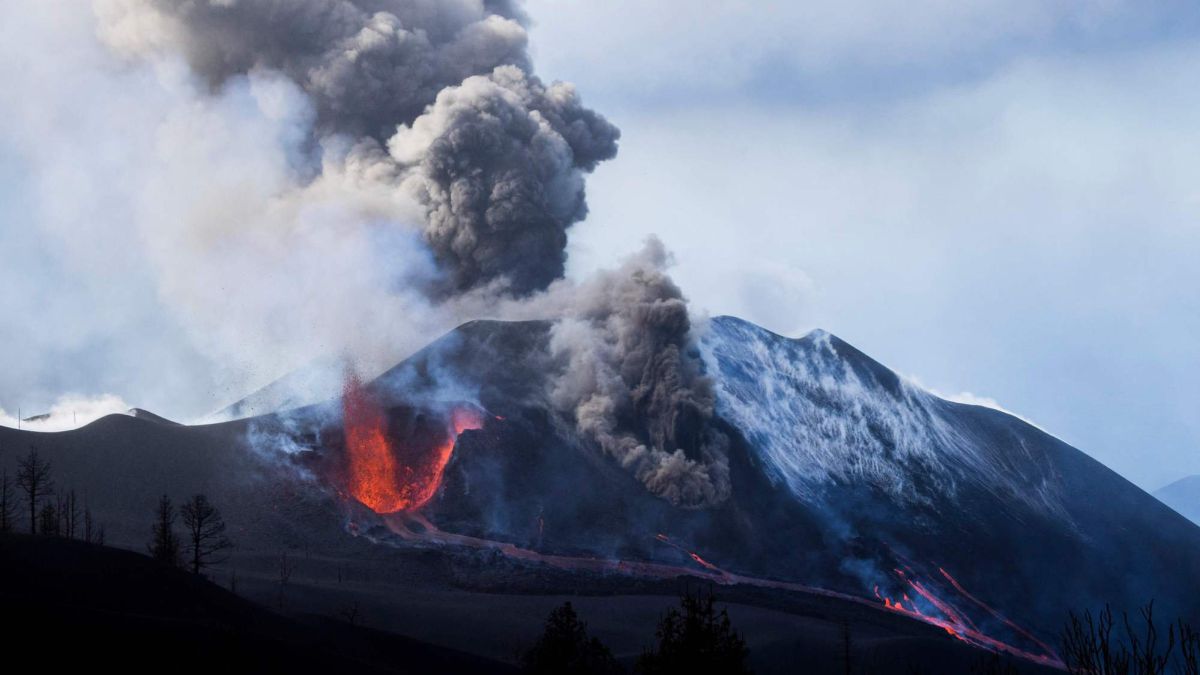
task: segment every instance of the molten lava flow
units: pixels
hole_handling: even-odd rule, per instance
[[[1054,650],[1036,637],[1027,630],[999,613],[994,609],[966,591],[956,579],[943,569],[938,570],[957,592],[990,614],[1004,623],[1017,633],[1039,646],[1047,654],[1055,654]]]
[[[383,519],[391,531],[408,543],[441,546],[451,545],[497,551],[510,558],[554,566],[561,569],[619,573],[650,578],[673,578],[684,575],[700,578],[722,585],[742,585],[816,595],[869,606],[879,607],[867,598],[798,583],[745,576],[723,570],[660,533],[654,539],[687,554],[703,570],[650,561],[632,561],[600,557],[557,555],[519,547],[512,543],[485,539],[443,531],[418,512],[403,512],[388,515]],[[911,573],[896,569],[897,577],[932,609],[923,612],[905,591],[897,602],[881,594],[878,586],[873,590],[885,609],[939,627],[955,638],[977,647],[1008,654],[1059,669],[1064,668],[1062,662],[1052,650],[1015,624],[1004,621],[1041,649],[1040,653],[1028,651],[985,634],[965,614],[935,595],[926,584],[911,578]],[[961,595],[983,606],[943,571],[944,575]]]
[[[952,636],[964,642],[993,651],[1011,654],[1022,658],[1056,667],[1062,667],[1062,662],[1054,651],[1023,628],[1003,617],[970,594],[947,573],[939,568],[941,573],[959,594],[1000,619],[1022,637],[1028,640],[1039,649],[1040,653],[1031,652],[983,633],[969,617],[949,602],[935,594],[930,587],[899,568],[894,570],[897,578],[925,602],[928,611],[922,611],[906,592],[902,592],[902,600],[895,600],[881,594],[877,585],[874,589],[874,595],[883,603],[885,608],[940,627]]]
[[[382,410],[365,389],[358,377],[352,374],[346,380],[343,396],[343,418],[348,466],[347,487],[353,496],[373,511],[384,513],[401,510],[404,505],[404,500],[396,483],[397,465],[386,436],[386,421]]]
[[[428,503],[436,493],[458,437],[464,430],[481,428],[483,419],[477,411],[463,407],[453,409],[450,413],[444,440],[427,452],[406,452],[399,456],[387,434],[387,420],[383,410],[355,375],[347,377],[343,398],[343,414],[347,459],[347,484],[350,494],[374,512],[383,514],[416,510]]]

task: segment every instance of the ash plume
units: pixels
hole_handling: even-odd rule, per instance
[[[297,83],[312,99],[318,114],[317,132],[371,137],[383,142],[394,132],[397,124],[414,120],[442,89],[502,65],[515,65],[529,71],[526,32],[520,21],[521,13],[509,2],[464,0],[104,0],[98,3],[103,38],[117,51],[127,55],[182,54],[191,68],[211,89],[218,89],[230,79],[258,68],[278,71]]]
[[[654,493],[679,506],[694,508],[718,504],[726,499],[731,491],[726,447],[729,440],[711,424],[715,400],[711,381],[703,374],[694,343],[686,302],[679,288],[664,271],[669,257],[658,239],[650,239],[643,250],[616,270],[604,272],[575,291],[569,317],[558,322],[552,330],[551,351],[563,370],[554,383],[551,398],[556,407],[572,416],[580,431],[592,439],[643,482]]]
[[[615,155],[618,130],[594,112],[583,107],[572,85],[557,83],[547,86],[513,66],[502,66],[485,76],[474,76],[439,93],[435,102],[412,125],[402,127],[388,143],[391,155],[407,175],[406,181],[427,209],[425,237],[441,265],[453,271],[448,285],[457,293],[498,279],[512,293],[523,295],[544,288],[564,274],[567,227],[587,215],[582,174]]]
[[[239,77],[267,71],[283,75],[303,91],[315,112],[309,144],[337,139],[352,146],[346,154],[330,153],[320,158],[326,173],[331,162],[358,171],[357,178],[400,186],[425,209],[423,237],[444,275],[432,288],[438,297],[487,285],[520,296],[543,288],[564,273],[566,229],[586,215],[583,174],[616,154],[618,129],[582,105],[571,84],[544,84],[532,74],[520,12],[510,3],[460,0],[100,0],[101,34],[114,50],[131,57],[180,54],[213,92]]]

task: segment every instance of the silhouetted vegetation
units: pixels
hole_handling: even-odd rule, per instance
[[[211,504],[205,495],[198,493],[180,507],[180,511],[187,539],[186,544],[191,569],[194,574],[199,574],[203,568],[225,561],[222,554],[232,546],[232,542],[225,536],[226,526],[218,509]]]
[[[40,514],[39,505],[44,498],[53,492],[53,481],[51,477],[51,465],[48,460],[44,460],[39,456],[36,447],[31,447],[28,455],[18,461],[17,485],[24,491],[29,518],[31,534],[37,534],[38,519]]]
[[[41,534],[45,536],[59,536],[60,532],[60,523],[59,512],[54,502],[46,502],[42,507],[39,513],[38,521]]]
[[[176,518],[175,510],[169,497],[165,494],[160,497],[156,511],[156,518],[152,528],[152,537],[148,549],[152,558],[164,564],[171,566],[179,566],[180,560],[180,546],[178,538],[174,530],[174,525]]]
[[[59,520],[58,528],[60,535],[72,539],[76,538],[79,529],[80,509],[75,490],[71,489],[56,502],[56,508]]]
[[[15,515],[15,502],[13,486],[6,468],[0,476],[0,533],[4,533],[13,531],[15,525],[14,521]]]
[[[85,501],[83,512],[82,534],[84,542],[95,544],[103,544],[103,528],[95,520],[89,504]]]
[[[580,620],[569,601],[550,613],[546,621],[544,633],[535,645],[521,657],[524,673],[540,675],[602,675],[624,672],[607,647],[596,638],[588,635],[585,623]]]
[[[737,675],[750,672],[746,664],[749,651],[743,638],[734,631],[726,610],[716,611],[714,595],[710,592],[687,593],[682,596],[680,607],[670,609],[660,621],[656,633],[658,644],[655,650],[645,652],[638,661],[637,670],[645,675],[671,675],[704,672]]]
[[[1122,612],[1119,626],[1111,609],[1107,606],[1095,615],[1086,610],[1081,617],[1072,611],[1062,635],[1062,656],[1070,675],[1164,675],[1168,673],[1183,675],[1198,675],[1200,668],[1196,653],[1200,650],[1200,636],[1183,619],[1168,625],[1164,635],[1154,620],[1152,601],[1139,611],[1139,618],[1131,619],[1128,613]]]

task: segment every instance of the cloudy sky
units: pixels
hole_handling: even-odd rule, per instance
[[[676,255],[675,275],[698,311],[740,315],[787,335],[822,326],[942,396],[1000,404],[1074,444],[1149,490],[1200,469],[1200,270],[1200,171],[1194,166],[1200,154],[1200,10],[1193,3],[1042,0],[792,2],[716,0],[709,2],[528,0],[535,68],[545,79],[574,81],[586,102],[622,128],[620,153],[588,179],[589,218],[570,230],[568,273],[579,279],[637,249],[645,235],[655,232]],[[137,404],[183,418],[202,414],[279,374],[282,364],[231,365],[178,314],[161,260],[147,262],[145,231],[125,225],[156,213],[159,204],[131,204],[125,197],[166,178],[129,160],[174,142],[161,126],[212,142],[185,149],[208,167],[216,153],[230,181],[264,181],[280,171],[261,139],[303,123],[288,102],[289,90],[260,82],[199,107],[172,74],[124,71],[96,41],[96,20],[88,4],[13,0],[0,8],[0,282],[1,408],[9,413]],[[212,205],[207,183],[196,201]],[[194,164],[171,165],[184,176]]]

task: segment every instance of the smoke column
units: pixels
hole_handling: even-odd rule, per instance
[[[285,344],[307,343],[293,358],[341,349],[357,356],[407,346],[449,323],[487,311],[509,317],[551,307],[558,311],[550,349],[558,370],[548,387],[553,405],[587,438],[642,480],[650,491],[681,506],[700,507],[721,502],[729,493],[724,437],[710,427],[714,394],[693,353],[691,324],[683,296],[664,271],[668,254],[654,241],[619,268],[576,285],[563,280],[568,229],[587,215],[584,176],[616,154],[619,129],[584,105],[572,84],[543,82],[532,71],[524,15],[515,3],[496,0],[95,0],[99,39],[131,68],[151,67],[176,97],[153,145],[154,160],[169,167],[148,180],[140,225],[162,279],[162,293],[185,313],[194,333],[216,334],[209,352],[245,352],[249,336],[259,336],[254,353],[286,351]],[[187,184],[200,175],[201,191]]]

